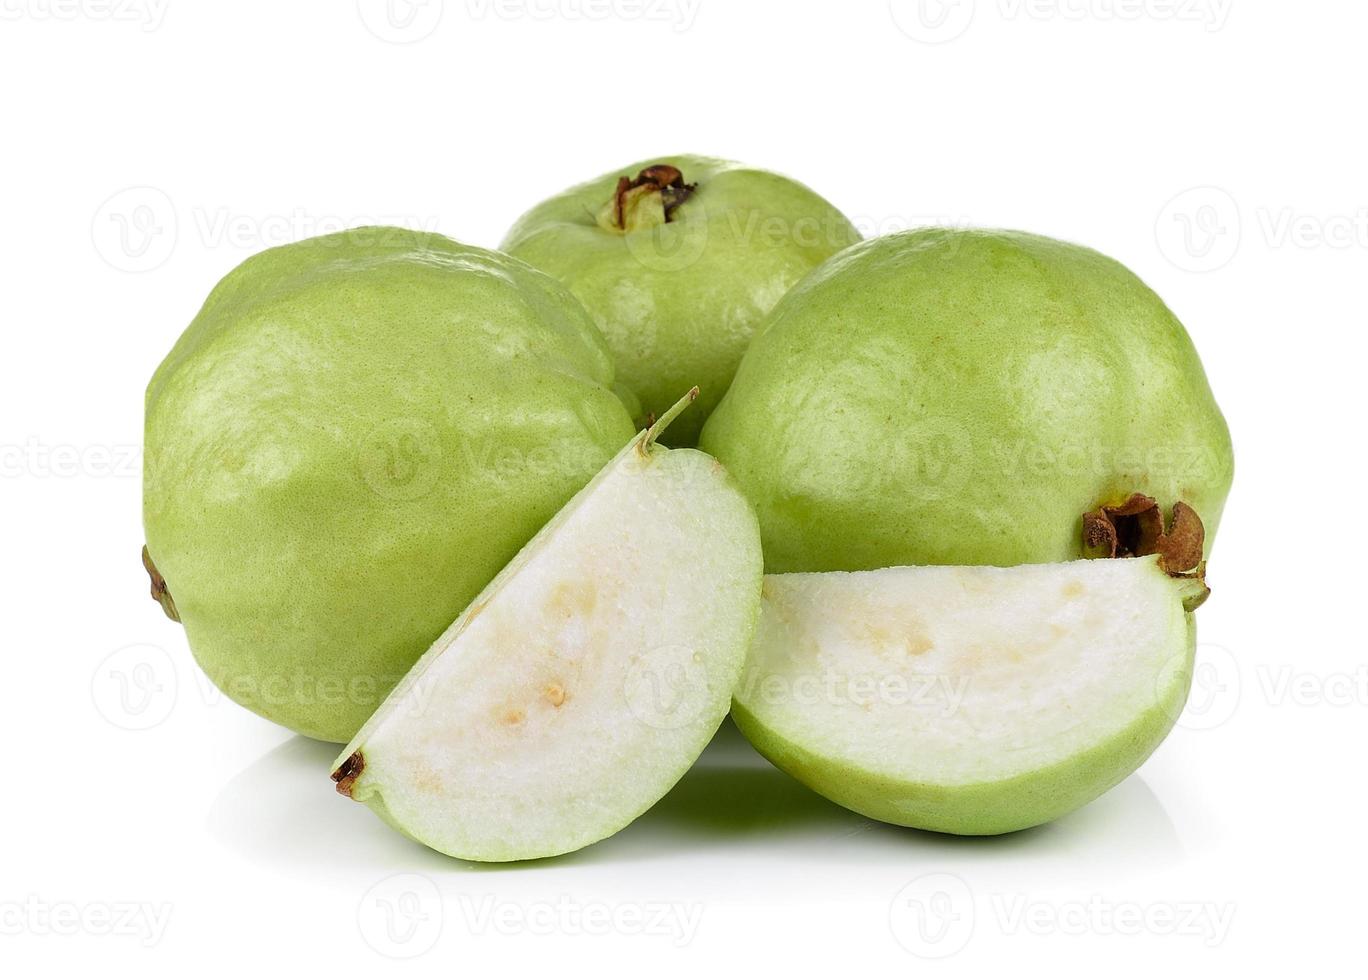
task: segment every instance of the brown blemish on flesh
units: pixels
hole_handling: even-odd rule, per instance
[[[553,683],[546,688],[543,693],[547,701],[553,706],[558,708],[563,704],[566,699],[566,690],[559,684]]]
[[[1065,598],[1077,598],[1085,594],[1085,589],[1082,583],[1076,580],[1071,580],[1063,586],[1062,593]]]
[[[501,720],[504,724],[511,725],[517,725],[522,723],[525,719],[525,713],[517,709],[509,709],[502,714]]]
[[[355,781],[363,771],[365,766],[365,760],[362,752],[358,750],[348,757],[338,769],[332,773],[331,777],[336,784],[337,792],[350,798]]]
[[[151,585],[150,590],[151,597],[159,603],[167,617],[176,622],[181,622],[177,607],[164,578],[156,567],[150,555],[149,550],[145,544],[142,550],[142,562],[149,576]]]
[[[566,619],[590,616],[597,604],[597,593],[592,582],[582,579],[561,581],[552,590],[549,605],[550,612]]]
[[[934,645],[929,636],[924,633],[912,633],[906,639],[905,644],[907,653],[912,656],[919,656],[929,652],[934,649]]]

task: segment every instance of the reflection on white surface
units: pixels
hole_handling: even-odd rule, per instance
[[[327,774],[339,748],[297,736],[277,747],[230,780],[212,806],[208,822],[211,833],[244,856],[285,875],[329,879],[349,889],[398,872],[418,872],[438,877],[478,875],[503,879],[497,887],[506,892],[514,880],[528,888],[633,889],[633,878],[654,881],[701,901],[780,902],[840,898],[844,890],[865,895],[884,878],[893,890],[910,875],[949,868],[1004,888],[1030,888],[1044,872],[1052,882],[1103,886],[1174,863],[1183,856],[1178,836],[1162,804],[1139,777],[1134,775],[1095,803],[1051,825],[997,838],[959,838],[884,825],[846,810],[813,793],[763,760],[728,721],[695,767],[653,809],[616,836],[570,856],[508,865],[484,865],[447,858],[398,835],[365,808],[336,795]]]

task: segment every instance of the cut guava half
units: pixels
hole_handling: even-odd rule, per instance
[[[666,450],[654,440],[693,393],[653,427],[634,438],[503,570],[426,653],[338,758],[333,775],[340,792],[368,805],[396,829],[440,852],[475,861],[508,861],[552,856],[581,848],[620,830],[662,797],[696,760],[726,715],[757,620],[762,576],[759,529],[753,512],[719,463],[697,450]]]
[[[831,800],[880,821],[953,834],[1000,834],[1048,822],[1096,798],[1137,768],[1167,735],[1186,701],[1196,635],[1191,610],[1206,594],[1201,578],[1173,576],[1162,569],[1159,555],[1011,567],[895,567],[871,571],[779,574],[765,576],[760,624],[733,707],[734,720],[756,748],[776,765]]]

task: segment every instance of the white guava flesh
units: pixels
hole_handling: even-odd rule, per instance
[[[873,571],[781,574],[765,576],[760,625],[732,711],[739,727],[771,761],[823,795],[860,813],[891,823],[959,834],[996,834],[1044,823],[1092,800],[1138,767],[1169,732],[1187,697],[1195,638],[1191,605],[1205,590],[1200,580],[1170,577],[1154,556],[1009,567],[897,567]]]
[[[438,851],[471,860],[504,861],[550,856],[578,849],[617,832],[662,797],[696,760],[726,715],[758,616],[762,562],[755,514],[717,461],[695,450],[668,450],[653,444],[661,424],[634,440],[538,534],[434,644],[339,757],[334,775],[339,791],[368,804],[395,828]]]

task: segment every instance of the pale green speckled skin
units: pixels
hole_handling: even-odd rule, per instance
[[[903,564],[1014,565],[1080,558],[1081,515],[1105,502],[1119,502],[1135,491],[1153,495],[1166,511],[1179,499],[1194,507],[1205,524],[1210,547],[1233,476],[1229,434],[1186,330],[1156,295],[1120,264],[1084,247],[1017,232],[926,229],[859,242],[827,262],[787,294],[763,322],[729,392],[707,423],[699,445],[727,465],[758,510],[769,572],[872,569]]]
[[[695,384],[701,389],[697,403],[665,435],[671,445],[693,446],[705,419],[723,396],[759,321],[793,284],[831,255],[861,237],[847,219],[816,193],[786,177],[727,161],[692,155],[654,157],[625,166],[546,200],[521,217],[510,230],[500,248],[559,278],[585,304],[612,349],[620,381],[638,395],[644,412],[659,415]],[[673,163],[698,190],[676,210],[669,224],[624,234],[600,228],[595,219],[621,176],[635,177],[644,167],[657,163]]]
[[[970,836],[1003,834],[1047,823],[1094,800],[1135,771],[1167,736],[1185,706],[1191,682],[1195,644],[1195,618],[1188,612],[1186,653],[1181,666],[1167,672],[1153,708],[1108,740],[1049,767],[999,781],[958,786],[941,786],[913,783],[882,775],[796,745],[764,725],[739,702],[733,702],[732,719],[755,748],[775,765],[820,794],[856,812],[884,822],[931,831]]]
[[[588,316],[557,282],[516,260],[426,233],[368,227],[265,251],[225,277],[155,374],[147,390],[144,519],[149,550],[173,595],[195,656],[210,678],[239,703],[304,735],[345,743],[435,638],[510,558],[635,432],[629,411],[614,393],[610,355]]]

